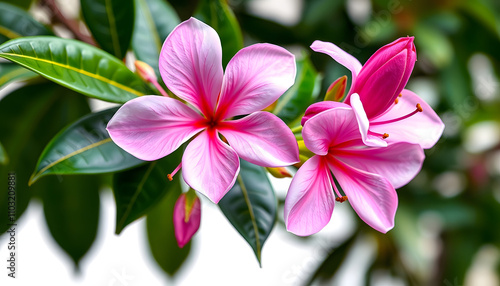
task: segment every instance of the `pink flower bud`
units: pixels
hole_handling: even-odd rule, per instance
[[[140,77],[144,80],[148,82],[156,82],[157,78],[153,68],[146,63],[141,61],[136,60],[135,63],[136,71]]]
[[[197,231],[199,229],[201,217],[201,212],[200,201],[196,194],[194,190],[191,190],[186,193],[181,194],[177,200],[174,209],[173,221],[174,225],[175,236],[179,247],[182,248],[190,241],[192,237]]]
[[[358,93],[365,109],[368,119],[373,118],[382,114],[392,105],[407,83],[414,66],[416,59],[416,51],[413,41],[415,37],[403,37],[381,48],[372,55],[362,68],[357,77],[351,89],[350,94]]]

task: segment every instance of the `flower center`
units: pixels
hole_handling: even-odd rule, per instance
[[[400,121],[410,117],[420,112],[423,112],[423,109],[419,103],[416,104],[416,109],[413,111],[403,116],[396,118],[384,121],[374,122],[370,122],[371,127],[372,126],[379,125],[388,124]],[[382,134],[375,132],[369,130],[368,133],[375,136],[382,137],[382,139],[385,139],[389,137],[389,133],[384,133]],[[398,104],[399,100],[399,97],[403,97],[401,93],[395,101],[395,104]]]

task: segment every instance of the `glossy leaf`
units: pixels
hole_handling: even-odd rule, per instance
[[[111,139],[106,129],[107,123],[119,108],[112,108],[96,113],[88,114],[59,132],[49,143],[41,154],[34,172],[30,179],[30,184],[32,184],[44,175],[53,174],[87,174],[106,173],[124,170],[140,165],[145,162],[131,155],[116,145]]]
[[[204,22],[216,30],[221,40],[222,44],[223,57],[222,59],[224,68],[229,61],[239,50],[243,48],[243,39],[240,27],[232,11],[225,0],[201,0],[197,9],[194,15],[196,18]]]
[[[97,48],[79,41],[47,36],[39,37],[29,37],[11,40],[0,46],[0,56],[22,65],[59,84],[91,97],[112,102],[123,103],[138,96],[152,93],[139,76],[130,71],[120,60]]]
[[[77,270],[81,259],[88,251],[95,240],[98,228],[100,202],[99,195],[99,184],[95,177],[81,176],[65,176],[59,178],[59,182],[52,183],[50,187],[44,189],[41,195],[44,207],[44,213],[46,222],[52,236],[60,247],[71,257]]]
[[[277,201],[272,186],[267,178],[266,171],[261,167],[240,159],[240,173],[236,182],[232,189],[226,194],[218,204],[224,214],[230,222],[249,244],[252,248],[260,264],[262,248],[275,223],[276,217]]]
[[[175,176],[173,182],[175,183],[165,196],[159,201],[159,204],[150,211],[147,216],[146,223],[149,246],[151,253],[158,264],[169,276],[173,276],[180,268],[188,256],[189,255],[192,241],[187,243],[183,248],[179,248],[174,234],[173,215],[175,202],[181,193],[181,189],[179,176]]]
[[[151,66],[154,70],[159,80],[161,77],[158,66],[159,56],[164,41],[168,35],[180,22],[180,20],[175,11],[168,3],[162,0],[135,0],[136,11],[135,26],[132,41],[132,46],[137,59],[145,62]]]
[[[278,103],[272,112],[282,119],[285,123],[290,124],[305,112],[306,108],[317,99],[321,88],[321,81],[322,77],[317,72],[308,58],[305,58],[297,61],[297,75],[294,85],[278,99]]]
[[[134,23],[134,0],[81,0],[81,10],[86,23],[98,44],[106,51],[114,55],[120,59],[124,58],[130,44]]]
[[[40,23],[36,21],[33,17],[26,12],[19,8],[9,4],[0,2],[0,44],[8,40],[12,39],[26,36],[45,35],[51,35],[52,33]]]
[[[166,175],[173,171],[181,161],[182,150],[179,150],[164,158],[134,169],[115,174],[113,178],[113,190],[115,198],[117,214],[116,217],[116,233],[118,234],[128,225],[145,214],[163,198],[171,188],[180,184],[178,180],[169,181]]]
[[[5,165],[9,162],[7,154],[2,144],[0,142],[0,165]]]
[[[33,195],[37,195],[40,191],[49,188],[58,181],[56,177],[47,178],[32,187],[28,187],[29,177],[45,144],[65,125],[90,111],[85,98],[67,89],[51,83],[47,83],[21,87],[0,100],[0,139],[9,157],[9,164],[0,166],[0,174],[6,174],[11,172],[15,173],[17,190],[16,195],[16,217],[19,218],[23,213]],[[7,214],[7,192],[0,192],[0,213]],[[5,232],[7,225],[7,216],[0,216],[0,233]],[[7,176],[0,176],[0,185],[7,186]]]
[[[12,82],[17,81],[21,81],[28,80],[37,77],[39,75],[23,67],[16,64],[6,63],[0,63],[0,89]]]

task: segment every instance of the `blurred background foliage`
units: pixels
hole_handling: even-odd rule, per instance
[[[364,63],[375,50],[401,36],[415,36],[418,60],[407,88],[422,96],[442,118],[446,126],[443,136],[435,147],[426,151],[427,158],[420,174],[408,185],[398,190],[399,202],[395,228],[386,235],[380,234],[360,222],[344,241],[336,241],[325,248],[325,258],[303,283],[328,284],[334,279],[345,259],[361,245],[369,243],[375,251],[368,266],[355,272],[364,278],[366,285],[379,284],[388,277],[405,285],[500,285],[500,94],[499,90],[500,46],[500,2],[495,0],[341,0],[311,0],[277,1],[288,7],[273,13],[262,9],[261,0],[200,1],[192,0],[169,0],[175,23],[194,15],[216,28],[222,39],[223,49],[233,54],[241,47],[257,42],[266,42],[284,46],[298,55],[299,74],[295,93],[302,94],[298,106],[321,100],[331,82],[343,75],[351,75],[348,71],[325,55],[312,53],[308,46],[316,39],[335,43]],[[13,169],[18,170],[18,181],[27,180],[43,147],[64,126],[90,111],[81,97],[67,94],[72,92],[36,77],[33,73],[17,71],[13,77],[11,64],[2,62],[0,68],[0,88],[12,81],[29,80],[27,84],[0,100],[0,160],[2,175]],[[18,207],[19,213],[26,208],[31,197],[39,198],[44,202],[47,224],[55,240],[75,260],[75,266],[92,244],[97,231],[98,205],[97,184],[111,185],[111,179],[106,175],[94,175],[94,183],[76,176],[61,181],[96,191],[85,197],[62,195],[65,187],[58,182],[58,177],[45,177],[31,187],[29,193],[19,193]],[[7,2],[28,11],[57,34],[71,35],[46,8],[52,1],[12,0]],[[161,240],[176,244],[165,230],[155,235],[153,226],[163,224],[158,218],[166,211],[156,206],[147,221],[150,243],[162,248]],[[190,251],[188,247],[173,262],[158,252],[152,254],[169,275],[174,275]],[[278,231],[283,231],[282,208],[278,208]],[[172,193],[160,204],[173,207]],[[84,18],[77,13],[68,17],[76,24]],[[76,241],[67,238],[68,229],[81,239]],[[279,116],[292,125],[294,117],[287,119],[288,111]],[[280,13],[292,9],[290,18],[280,17]],[[56,210],[51,204],[67,206],[67,210]],[[36,90],[44,90],[35,99],[29,96]],[[234,36],[234,29],[241,29],[242,37]],[[232,10],[235,18],[222,16]],[[26,145],[17,145],[19,136]],[[3,215],[0,226],[5,232]],[[71,217],[72,223],[64,220],[65,216]],[[285,197],[278,197],[279,203],[283,203]],[[79,229],[69,227],[76,222]],[[90,38],[87,30],[81,33]]]

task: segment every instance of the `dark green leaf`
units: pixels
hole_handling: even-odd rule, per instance
[[[25,10],[29,10],[28,9],[33,1],[34,0],[3,0],[3,2],[9,3],[16,6],[21,8]]]
[[[339,245],[333,248],[325,259],[321,264],[310,277],[306,285],[311,285],[315,282],[328,279],[333,277],[339,269],[345,260],[355,241],[356,241],[357,235],[353,235],[345,241]]]
[[[168,194],[162,198],[158,205],[151,210],[147,216],[146,222],[149,245],[151,253],[158,264],[168,275],[173,276],[182,265],[188,256],[191,248],[191,241],[182,248],[179,248],[174,234],[173,217],[173,211],[175,203],[181,192],[179,176],[175,176],[173,182],[176,182],[168,192]]]
[[[43,190],[41,196],[43,202],[45,218],[48,227],[53,237],[58,244],[73,260],[77,269],[80,260],[85,255],[92,245],[96,237],[98,226],[100,201],[98,192],[99,186],[98,182],[95,177],[81,176],[65,176],[59,178],[59,182],[53,182],[50,187]]]
[[[8,84],[15,81],[19,81],[28,80],[34,78],[39,75],[27,69],[16,64],[6,63],[0,63],[0,89],[1,89]]]
[[[162,0],[135,0],[136,12],[136,18],[134,32],[132,40],[132,46],[137,59],[145,62],[155,70],[158,78],[161,78],[158,67],[159,55],[164,41],[168,35],[180,22],[180,20],[175,11],[168,3]]]
[[[290,124],[305,112],[306,108],[317,99],[321,88],[321,81],[322,77],[318,73],[313,66],[308,57],[297,61],[297,75],[295,83],[287,92],[280,97],[274,110],[272,112],[282,119],[285,123]]]
[[[169,190],[180,184],[178,180],[168,181],[167,175],[173,171],[181,161],[182,151],[180,147],[177,151],[162,159],[134,169],[115,174],[113,178],[113,190],[115,197],[117,214],[116,217],[116,233],[118,234],[129,224],[144,215],[166,195]]]
[[[26,36],[45,35],[51,35],[51,32],[38,22],[26,12],[19,8],[5,3],[0,3],[0,44],[8,40],[12,39]]]
[[[45,148],[39,159],[35,170],[30,179],[30,184],[32,184],[44,175],[53,174],[87,174],[106,173],[119,171],[134,167],[143,163],[143,161],[136,158],[117,146],[111,139],[106,129],[107,124],[118,108],[112,108],[96,113],[88,114],[59,132]]]
[[[134,0],[81,0],[81,5],[82,13],[87,25],[98,43],[104,50],[114,55],[120,59],[124,58],[130,44],[134,23]]]
[[[218,204],[224,214],[230,222],[249,244],[252,247],[260,265],[262,248],[274,225],[276,220],[277,201],[272,186],[268,180],[266,171],[261,167],[240,159],[240,173],[236,182],[232,189],[228,192]]]
[[[6,152],[2,144],[0,142],[0,165],[6,165],[8,162],[8,157]]]
[[[28,187],[29,177],[45,144],[66,124],[89,112],[89,108],[85,98],[69,90],[51,83],[23,87],[13,92],[0,100],[0,139],[9,157],[9,163],[4,166],[0,165],[0,174],[6,174],[13,171],[16,175],[16,218],[20,217],[26,208],[32,196],[37,194],[41,190],[52,187],[51,184],[58,181],[55,177],[42,181],[32,187]],[[0,192],[0,213],[7,214],[7,192]],[[0,234],[6,230],[7,217],[2,215],[0,219]],[[0,176],[0,185],[7,186],[7,176]]]
[[[209,25],[216,30],[222,42],[223,58],[223,66],[226,66],[229,61],[239,50],[243,48],[243,39],[240,27],[232,11],[225,0],[201,0],[194,16],[195,17]]]
[[[130,71],[120,60],[97,48],[79,41],[46,36],[29,37],[11,40],[0,46],[0,57],[8,59],[30,69],[55,82],[88,96],[111,102],[123,103],[138,96],[152,93],[139,76]]]

